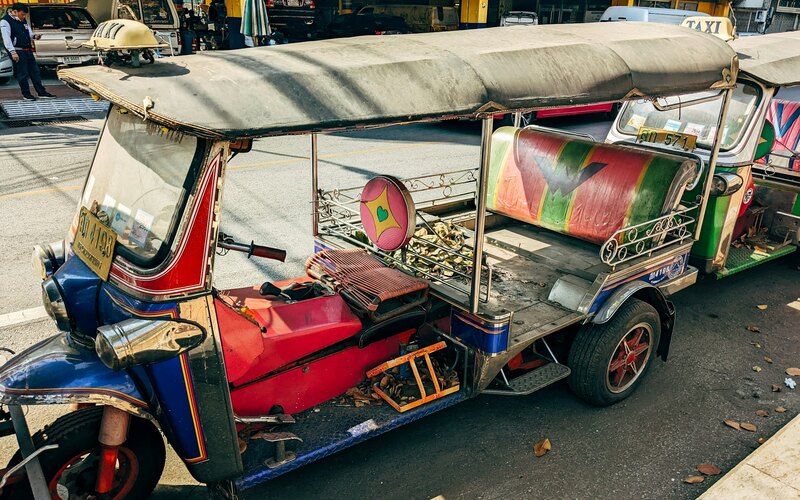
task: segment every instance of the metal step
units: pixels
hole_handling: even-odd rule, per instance
[[[0,108],[8,120],[29,120],[47,118],[71,116],[80,116],[90,114],[105,113],[110,103],[103,101],[96,101],[90,97],[79,97],[77,98],[69,98],[43,99],[35,101],[17,100],[0,102]]]
[[[523,375],[510,380],[508,385],[508,389],[487,389],[482,392],[487,394],[515,396],[528,395],[569,376],[571,371],[568,366],[558,363],[551,362],[539,368],[533,370]]]
[[[797,247],[790,244],[767,253],[760,252],[744,247],[736,248],[732,247],[730,248],[725,268],[716,273],[716,278],[721,279],[734,274],[797,251]]]

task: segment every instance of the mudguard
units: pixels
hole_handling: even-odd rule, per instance
[[[60,333],[27,349],[12,359],[0,369],[0,404],[35,405],[75,403],[91,403],[109,405],[152,420],[148,405],[128,372],[110,370],[98,359],[93,349],[76,344],[67,333]]]

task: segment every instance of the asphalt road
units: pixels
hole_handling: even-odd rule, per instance
[[[770,392],[770,384],[782,384],[785,367],[800,366],[800,346],[797,342],[800,302],[796,261],[782,260],[718,282],[708,278],[675,297],[679,317],[669,362],[657,362],[636,394],[621,404],[601,409],[590,407],[572,396],[565,384],[557,384],[531,396],[519,398],[481,396],[285,476],[246,494],[244,498],[430,498],[440,494],[447,498],[694,498],[713,482],[713,478],[697,486],[680,482],[700,463],[712,462],[726,471],[757,446],[756,438],[769,436],[800,410],[800,397],[793,391]],[[26,129],[0,129],[0,211],[3,223],[3,250],[0,254],[0,315],[40,306],[40,288],[28,265],[31,245],[62,238],[73,216],[100,122],[92,121]],[[253,151],[232,161],[223,197],[223,230],[245,240],[289,249],[289,260],[284,264],[249,260],[234,254],[218,259],[215,280],[219,288],[247,285],[298,274],[310,250],[309,138],[292,137],[257,141]],[[479,130],[466,124],[412,126],[321,136],[322,187],[358,186],[379,170],[403,177],[478,165]],[[202,488],[194,484],[173,454],[155,498],[202,498]],[[49,319],[0,329],[0,344],[19,349],[56,332]],[[30,409],[31,427],[39,428],[61,410]],[[735,431],[721,424],[725,418],[756,423],[758,432]],[[552,452],[538,459],[533,456],[532,444],[545,436],[553,442]],[[583,120],[574,126],[602,138],[607,124]],[[10,456],[14,444],[8,438],[0,442],[0,462]],[[767,419],[754,414],[759,408],[771,411]],[[771,412],[778,404],[789,409],[785,414]],[[761,333],[748,332],[747,325],[758,325]]]

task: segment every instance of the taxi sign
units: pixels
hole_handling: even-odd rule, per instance
[[[107,279],[113,259],[114,248],[116,241],[116,233],[104,224],[85,207],[82,207],[79,215],[76,234],[72,246],[73,252],[94,272],[103,280]]]
[[[639,143],[648,143],[664,145],[685,151],[690,152],[694,150],[696,146],[697,139],[697,135],[688,134],[667,130],[645,127],[641,127],[638,132],[636,142]]]
[[[728,17],[693,16],[684,19],[681,26],[698,31],[710,34],[727,41],[735,39],[735,31],[733,25]]]

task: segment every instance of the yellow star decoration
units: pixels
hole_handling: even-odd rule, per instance
[[[367,207],[372,216],[376,231],[375,240],[379,239],[383,232],[392,228],[400,228],[399,224],[394,217],[390,208],[387,195],[388,185],[379,196],[373,200],[366,202],[362,201]]]
[[[768,142],[767,138],[766,138],[762,136],[759,139],[757,146],[758,145],[762,145],[760,144],[766,143]]]

